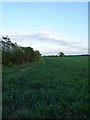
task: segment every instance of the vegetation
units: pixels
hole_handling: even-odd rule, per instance
[[[58,55],[61,57],[65,56],[63,52],[59,52]]]
[[[2,64],[5,65],[21,64],[25,63],[29,63],[34,61],[38,61],[40,59],[41,55],[39,51],[34,51],[33,48],[29,47],[22,47],[17,45],[17,43],[12,43],[10,40],[10,38],[4,37],[2,37],[1,41],[0,41],[2,45]]]
[[[32,118],[83,118],[87,118],[88,114],[89,114],[88,109],[87,101],[88,99],[88,57],[86,56],[77,56],[75,57],[43,57],[42,61],[20,65],[10,66],[3,66],[2,74],[3,78],[2,91],[2,96],[3,118]]]

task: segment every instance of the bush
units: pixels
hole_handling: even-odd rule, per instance
[[[33,48],[29,47],[22,47],[17,45],[17,43],[15,43],[15,44],[10,41],[10,39],[4,39],[6,40],[2,39],[1,40],[0,42],[2,46],[2,64],[6,65],[19,64],[28,63],[39,60],[41,56],[40,52],[38,51],[34,51]]]

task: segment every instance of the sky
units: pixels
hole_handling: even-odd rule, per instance
[[[59,52],[60,51],[64,52],[64,54],[87,54],[88,52],[88,2],[3,2],[2,5],[2,29],[0,29],[1,36],[2,35],[8,35],[11,39],[12,42],[16,42],[18,45],[23,46],[29,46],[33,48],[35,50],[39,50],[42,55],[57,55]]]

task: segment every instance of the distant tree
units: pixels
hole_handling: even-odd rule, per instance
[[[60,57],[65,56],[63,52],[59,52],[58,54]]]

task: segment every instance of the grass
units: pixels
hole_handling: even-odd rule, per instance
[[[82,56],[78,57],[44,57],[42,62],[36,62],[34,63],[17,66],[11,66],[9,67],[3,66],[2,75],[2,88],[3,92],[2,97],[3,102],[2,108],[3,106],[3,115],[2,113],[3,118],[86,118],[87,116],[88,108],[87,104],[88,96],[88,57],[86,56]]]

